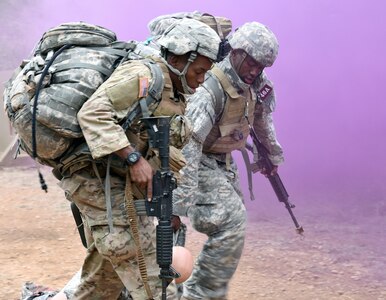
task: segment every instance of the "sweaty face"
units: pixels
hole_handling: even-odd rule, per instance
[[[196,59],[190,64],[188,68],[185,76],[187,84],[190,88],[194,90],[198,88],[204,81],[206,72],[211,69],[213,64],[210,59],[202,55],[198,55]],[[178,70],[182,71],[187,63],[187,58],[184,56],[180,56],[180,58],[175,66]],[[173,80],[176,87],[182,93],[182,83],[178,80]]]
[[[210,70],[211,69],[213,64],[211,60],[208,58],[204,56],[198,55],[198,56],[193,63],[191,63],[187,71],[186,77],[187,83],[189,87],[195,90],[196,89],[204,82],[206,72]]]
[[[240,51],[235,51],[232,55],[233,65],[236,66],[240,66],[236,70],[239,76],[244,82],[248,84],[252,84],[262,72],[265,68],[260,63],[255,60],[250,56],[243,51],[242,50]]]

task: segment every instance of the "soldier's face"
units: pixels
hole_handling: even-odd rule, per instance
[[[204,83],[206,72],[211,69],[212,65],[213,65],[212,61],[208,58],[201,55],[198,55],[196,59],[190,64],[188,68],[185,76],[187,83],[190,88],[194,90],[198,88],[200,84]],[[170,62],[173,66],[180,71],[184,69],[188,61],[188,56],[173,56]],[[179,92],[183,92],[183,90],[181,82],[173,72],[171,77],[173,84]]]
[[[187,71],[186,76],[187,83],[189,87],[195,90],[196,89],[204,82],[206,72],[210,70],[211,69],[213,64],[211,60],[208,58],[204,56],[198,55],[194,62],[190,64]]]
[[[262,72],[264,70],[264,66],[263,66],[243,51],[235,51],[232,58],[235,66],[240,66],[238,70],[236,70],[239,76],[245,83],[249,84],[253,84],[253,83]]]

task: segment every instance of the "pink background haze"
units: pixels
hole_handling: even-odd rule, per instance
[[[279,170],[291,198],[297,205],[296,212],[300,218],[308,208],[339,204],[361,207],[370,211],[377,202],[386,201],[386,158],[386,143],[385,139],[386,125],[385,81],[386,77],[386,26],[383,20],[386,7],[386,2],[381,0],[299,0],[295,1],[281,0],[258,1],[234,0],[209,1],[205,0],[186,1],[168,0],[133,1],[129,0],[89,0],[77,1],[73,0],[41,1],[3,0],[0,5],[0,37],[1,47],[0,66],[5,70],[13,69],[22,58],[26,57],[43,32],[59,23],[80,20],[104,26],[116,32],[120,40],[144,39],[148,37],[147,22],[156,16],[168,13],[197,10],[231,18],[235,28],[248,21],[258,21],[267,25],[275,32],[280,43],[279,57],[274,66],[266,71],[275,84],[277,96],[277,107],[274,117],[278,137],[285,151],[286,162]],[[252,210],[271,205],[284,214],[266,180],[261,175],[255,175],[255,193],[257,200],[251,204],[248,199],[247,204]],[[247,199],[249,194],[246,187],[244,166],[240,164],[241,175]]]

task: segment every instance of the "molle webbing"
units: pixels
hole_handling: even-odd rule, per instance
[[[251,96],[251,94],[246,97],[240,95],[231,83],[229,79],[223,71],[217,67],[213,67],[212,72],[219,80],[224,90],[228,96],[225,105],[222,115],[219,121],[215,123],[212,129],[208,135],[204,143],[203,151],[207,153],[229,153],[235,150],[243,148],[249,134],[248,124],[245,118],[245,114],[248,114],[248,119],[253,120],[253,115],[255,104]],[[214,95],[218,95],[220,93],[214,93]]]

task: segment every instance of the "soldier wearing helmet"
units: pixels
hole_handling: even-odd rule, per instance
[[[189,66],[193,65],[196,60],[209,60],[213,62],[217,60],[218,54],[218,47],[220,40],[215,31],[203,23],[192,19],[184,18],[181,20],[176,22],[169,26],[163,34],[158,40],[158,44],[160,45],[162,55],[166,61],[166,64],[171,72],[170,77],[175,80],[177,89],[182,89],[185,94],[193,94],[198,86],[203,82],[204,78],[205,72],[201,72],[199,78],[203,81],[188,82],[189,78]],[[213,33],[216,33],[216,38],[212,40]],[[182,68],[177,68],[175,64],[176,64]],[[190,72],[195,70],[191,67]],[[213,47],[217,44],[217,48]],[[216,52],[212,50],[216,48]]]
[[[184,115],[186,104],[184,93],[193,93],[204,80],[205,74],[211,67],[217,56],[220,40],[215,31],[201,22],[191,19],[184,19],[177,22],[161,36],[162,54],[146,58],[129,59],[120,65],[81,108],[77,116],[84,138],[83,142],[72,149],[55,170],[55,174],[61,177],[60,187],[65,191],[66,198],[75,203],[81,213],[87,238],[88,253],[82,268],[81,280],[72,299],[117,299],[121,291],[125,287],[133,299],[160,299],[162,285],[159,276],[159,268],[156,262],[155,229],[152,217],[148,217],[137,210],[138,217],[133,218],[127,210],[127,199],[152,199],[152,175],[159,165],[158,154],[149,147],[147,131],[141,120],[141,116],[171,116],[170,159],[173,163],[172,171],[176,173],[185,165],[180,150],[189,137],[189,123]],[[172,284],[167,299],[176,299]],[[139,236],[133,235],[135,226]],[[143,256],[143,261],[137,261],[138,256]],[[138,268],[146,264],[146,270]],[[137,219],[137,225],[133,224],[133,219]]]
[[[182,18],[190,18],[195,19],[204,23],[209,26],[216,31],[220,38],[223,44],[225,42],[227,37],[232,29],[232,24],[231,20],[225,17],[219,16],[215,16],[211,14],[198,11],[194,11],[192,12],[183,12],[166,15],[162,15],[155,18],[148,23],[148,27],[152,36],[152,37],[147,40],[148,45],[154,45],[154,43],[160,35],[162,35],[169,26],[178,20]],[[223,51],[226,49],[221,48],[218,59],[222,61],[224,53]]]
[[[228,35],[231,30],[231,21],[223,17],[216,17],[206,13],[202,13],[195,11],[190,13],[186,12],[160,16],[150,21],[148,26],[152,36],[142,43],[138,43],[135,54],[144,57],[155,54],[161,49],[162,56],[165,58],[171,53],[181,55],[189,52],[191,53],[187,64],[182,72],[173,68],[172,66],[168,65],[171,71],[181,80],[182,88],[187,95],[191,94],[195,91],[187,85],[185,74],[189,63],[194,60],[197,53],[210,58],[215,61],[219,59],[221,52],[213,53],[209,50],[213,41],[209,38],[203,38],[206,34],[205,30],[201,32],[202,38],[205,42],[200,44],[198,48],[196,49],[197,45],[187,32],[180,32],[178,24],[181,20],[197,20],[211,27],[218,35],[222,40]],[[174,42],[178,39],[178,45]],[[190,52],[196,50],[196,53]]]
[[[234,32],[229,39],[232,49],[228,55],[211,69],[203,85],[189,98],[186,116],[193,122],[193,135],[182,151],[187,160],[186,166],[182,169],[183,177],[173,195],[174,211],[176,215],[189,217],[192,227],[202,233],[206,234],[208,238],[201,252],[197,257],[191,277],[184,283],[182,299],[227,299],[229,282],[237,268],[244,244],[246,220],[246,214],[243,197],[240,186],[237,167],[231,155],[232,150],[244,150],[249,132],[249,123],[253,126],[262,142],[270,150],[272,162],[277,165],[283,161],[282,149],[277,140],[272,120],[275,100],[272,83],[267,79],[264,68],[272,66],[278,54],[278,43],[276,37],[268,27],[256,22],[251,22],[243,25]]]

